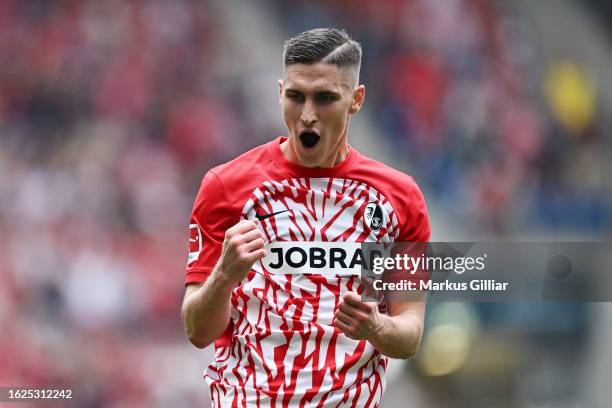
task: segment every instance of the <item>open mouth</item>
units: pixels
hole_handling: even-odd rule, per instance
[[[299,136],[300,141],[304,147],[308,149],[312,148],[317,144],[320,139],[320,137],[315,131],[305,130],[307,131],[302,131]]]

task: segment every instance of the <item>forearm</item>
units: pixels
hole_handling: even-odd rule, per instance
[[[221,335],[229,323],[231,307],[231,293],[235,283],[226,278],[220,269],[216,266],[211,275],[204,284],[194,292],[189,294],[183,303],[182,316],[186,333],[189,339],[196,347],[203,348],[210,344]]]
[[[381,315],[380,326],[378,330],[368,339],[373,346],[380,352],[385,355],[392,358],[407,359],[415,355],[419,346],[423,332],[422,321],[419,317],[409,312],[405,312],[394,316]]]

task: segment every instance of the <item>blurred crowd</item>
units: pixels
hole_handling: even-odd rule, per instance
[[[371,136],[391,143],[400,163],[415,176],[425,190],[427,199],[438,201],[444,211],[468,221],[475,231],[502,235],[528,233],[533,230],[596,232],[608,231],[611,224],[610,139],[606,140],[605,115],[611,107],[600,106],[593,79],[579,61],[544,61],[538,57],[537,38],[524,21],[488,0],[396,0],[380,2],[372,0],[334,0],[320,1],[275,2],[289,33],[317,26],[332,25],[346,28],[365,47],[361,78],[367,89],[366,108],[370,110],[374,124],[381,134]]]
[[[186,348],[179,316],[187,251],[187,221],[203,171],[243,150],[248,122],[234,120],[241,115],[240,94],[220,78],[224,68],[218,64],[224,50],[215,10],[205,2],[45,1],[1,1],[0,6],[0,272],[0,319],[4,331],[0,339],[0,385],[70,384],[80,399],[79,406],[119,406],[170,405],[159,382],[175,373],[158,373],[151,362],[159,358],[158,344],[176,344]],[[178,387],[172,398],[190,400]],[[203,381],[194,401],[206,395]]]
[[[202,403],[206,393],[204,383],[192,388],[176,376],[177,362],[162,369],[160,361],[174,358],[172,346],[185,347],[178,309],[182,295],[188,216],[203,171],[277,135],[245,104],[245,68],[223,65],[230,53],[224,38],[232,27],[224,27],[213,5],[200,1],[0,1],[0,300],[0,385],[70,385],[79,396],[79,407],[178,405]],[[362,78],[368,88],[368,107],[385,141],[391,143],[427,192],[449,212],[472,220],[480,228],[502,234],[523,225],[539,223],[548,228],[577,228],[597,231],[609,226],[611,195],[604,176],[609,154],[597,104],[578,121],[558,116],[542,94],[541,73],[533,48],[519,23],[502,16],[487,0],[297,1],[270,1],[289,31],[327,25],[342,26],[364,44],[365,56]],[[588,76],[575,74],[588,101]]]

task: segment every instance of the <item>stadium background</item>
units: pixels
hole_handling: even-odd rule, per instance
[[[53,383],[73,388],[80,407],[193,406],[207,402],[207,389],[200,376],[212,353],[192,348],[183,336],[179,313],[186,257],[188,216],[200,180],[206,169],[284,132],[275,83],[281,72],[281,44],[287,36],[318,25],[343,27],[364,45],[362,79],[368,89],[365,108],[352,123],[350,142],[362,151],[413,174],[422,187],[430,208],[434,240],[609,240],[612,208],[610,132],[612,44],[612,10],[595,1],[548,0],[536,1],[442,0],[222,1],[0,1],[0,385],[42,387]],[[418,359],[392,364],[383,406],[431,407],[480,406],[608,406],[611,358],[612,311],[608,304],[448,304],[430,304],[426,333]]]

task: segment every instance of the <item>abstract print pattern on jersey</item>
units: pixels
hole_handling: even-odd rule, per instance
[[[343,293],[359,290],[360,274],[335,273],[342,260],[331,264],[327,253],[335,246],[342,248],[345,243],[376,242],[393,242],[399,234],[397,215],[389,201],[376,190],[363,183],[342,178],[299,178],[278,182],[268,180],[255,189],[243,209],[243,218],[260,220],[260,227],[269,243],[279,244],[286,249],[320,241],[327,252],[319,257],[329,267],[314,269],[312,260],[298,259],[308,251],[300,251],[297,258],[284,259],[293,265],[291,274],[270,270],[263,261],[257,262],[247,276],[233,292],[231,321],[233,333],[230,345],[216,348],[216,363],[209,366],[205,375],[216,407],[233,400],[236,406],[309,407],[377,407],[385,386],[385,370],[388,360],[375,350],[369,342],[351,340],[332,326],[334,312]]]

